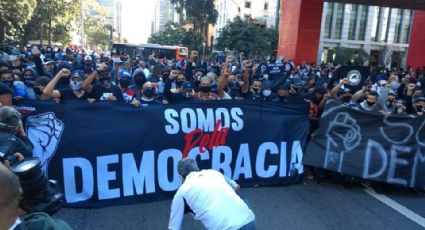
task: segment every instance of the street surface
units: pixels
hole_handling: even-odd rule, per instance
[[[381,186],[376,191],[368,186],[358,184],[353,186],[341,185],[329,179],[323,184],[319,184],[312,180],[306,179],[303,184],[287,186],[248,188],[242,188],[243,195],[248,199],[250,206],[256,215],[257,229],[264,230],[297,229],[308,230],[335,230],[366,229],[370,230],[397,229],[409,230],[418,229],[425,229],[425,193],[389,186]],[[167,229],[171,200],[123,206],[119,206],[99,209],[63,209],[55,216],[66,221],[76,230],[93,230],[98,229],[106,230],[127,229],[154,230]],[[190,216],[186,215],[182,228],[186,230],[204,229],[201,223],[197,222]]]

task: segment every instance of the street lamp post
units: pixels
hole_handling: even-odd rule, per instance
[[[204,60],[205,53],[205,49],[206,43],[205,40],[202,44],[203,48],[202,56],[202,60]]]

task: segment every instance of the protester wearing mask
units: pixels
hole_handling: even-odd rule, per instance
[[[92,56],[88,55],[86,55],[84,59],[84,72],[90,72],[94,71],[93,60]]]
[[[394,106],[396,98],[396,96],[395,92],[390,89],[391,85],[390,85],[385,89],[383,90],[381,94],[378,98],[378,104],[380,109],[380,113],[384,115],[388,115],[393,113],[392,112],[394,111]]]
[[[248,100],[257,100],[261,99],[262,95],[262,89],[263,85],[261,81],[259,80],[254,80],[249,90],[245,95],[244,93],[244,98]]]
[[[53,77],[55,72],[55,64],[54,60],[49,57],[48,56],[44,58],[44,60],[41,59],[41,54],[40,50],[36,47],[33,47],[32,51],[32,55],[34,59],[34,64],[35,64],[38,75],[41,76]]]
[[[60,90],[64,89],[68,89],[70,88],[69,81],[70,74],[73,70],[72,66],[67,62],[66,61],[62,61],[57,67],[58,72],[59,72],[63,69],[68,69],[67,73],[69,73],[69,75],[67,76],[63,76],[56,85],[56,88],[54,88]]]
[[[112,83],[111,80],[110,72],[108,72],[108,68],[109,68],[107,64],[104,63],[99,67],[82,82],[82,87],[87,93],[91,94],[92,98],[99,100],[116,101],[121,102],[125,102],[120,88]],[[97,75],[98,79],[98,83],[93,85],[92,84]]]
[[[212,89],[211,84],[212,84],[211,80],[207,77],[203,77],[200,79],[199,86],[199,91],[194,95],[194,99],[197,100],[217,100],[219,99],[217,95],[217,94],[212,93]]]
[[[279,103],[287,103],[288,101],[289,90],[288,89],[286,86],[280,86],[277,92],[278,100]]]
[[[43,92],[45,88],[51,80],[50,78],[43,76],[42,76],[38,78],[31,84],[33,85],[33,89],[36,95],[36,99],[39,100],[46,100],[51,98],[49,96],[44,94]]]
[[[128,87],[135,92],[136,92],[137,97],[140,97],[141,95],[141,90],[143,86],[144,83],[146,83],[146,77],[144,73],[144,71],[140,70],[136,70],[133,74],[133,84]]]
[[[48,96],[59,99],[62,101],[71,100],[88,100],[89,98],[88,94],[82,89],[82,84],[84,76],[84,72],[80,70],[74,71],[71,75],[68,69],[62,69],[49,83],[44,89],[43,93]],[[56,84],[60,81],[61,78],[67,78],[70,74],[71,76],[69,82],[68,80],[69,88],[66,89],[54,90],[56,88]]]
[[[279,100],[277,96],[277,95],[272,92],[272,82],[268,81],[264,81],[263,83],[262,90],[262,95],[261,100],[269,102],[277,102]]]
[[[182,101],[191,100],[192,98],[193,87],[191,83],[187,81],[185,75],[181,74],[176,75],[172,70],[168,80],[165,82],[164,91],[164,96],[168,102],[165,103]],[[176,88],[172,90],[172,85],[175,81]]]
[[[23,75],[23,81],[25,85],[25,89],[28,96],[28,99],[32,100],[37,99],[36,94],[33,88],[33,84],[32,84],[38,77],[38,75],[35,69],[31,68],[28,68],[24,70]]]
[[[403,100],[399,99],[395,101],[394,105],[394,109],[392,113],[394,115],[407,115],[406,110],[406,105],[405,107],[406,102]]]
[[[14,76],[13,72],[11,70],[7,69],[2,69],[4,70],[0,70],[0,82],[1,82],[9,87],[13,90]]]
[[[378,107],[376,103],[378,95],[375,91],[370,91],[372,92],[369,92],[367,97],[366,100],[358,104],[357,109],[361,111],[365,111],[369,112],[378,113]]]
[[[123,95],[124,100],[126,103],[130,103],[136,95],[136,92],[129,88],[129,87],[131,84],[131,75],[129,71],[125,70],[121,70],[118,75],[118,77],[117,79],[119,83],[119,86]]]
[[[414,100],[414,108],[416,113],[414,114],[417,116],[423,117],[422,116],[424,115],[425,109],[425,97],[416,97]]]
[[[135,107],[144,107],[155,104],[160,104],[160,103],[157,99],[156,101],[155,87],[152,83],[148,81],[143,86],[141,92],[142,92],[142,96],[139,98],[135,99],[130,103]]]

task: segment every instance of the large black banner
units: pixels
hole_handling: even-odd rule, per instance
[[[28,136],[34,145],[34,155],[40,158],[49,177],[62,183],[68,205],[76,207],[95,207],[127,204],[169,198],[181,183],[177,173],[177,162],[185,156],[196,158],[201,168],[213,168],[219,170],[243,186],[299,183],[302,178],[303,168],[302,161],[308,126],[308,105],[293,105],[261,104],[248,102],[220,101],[218,102],[194,102],[190,104],[158,105],[140,108],[105,102],[90,104],[83,102],[77,102],[57,104],[45,102],[24,102],[16,107],[26,117],[26,128]]]
[[[385,116],[352,110],[338,105],[333,101],[329,101],[320,121],[320,126],[309,143],[304,159],[305,164],[324,168],[333,171],[377,181],[415,188],[424,189],[425,185],[425,123],[424,118],[415,118],[404,116]]]

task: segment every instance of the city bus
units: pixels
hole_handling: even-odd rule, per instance
[[[180,60],[188,56],[188,48],[186,47],[174,46],[170,46],[154,44],[142,44],[138,46],[143,57],[147,59],[150,55],[154,55],[157,58],[161,59],[165,58],[171,60]]]
[[[129,44],[116,43],[112,45],[111,50],[111,56],[117,56],[122,59],[126,57],[126,55],[130,55],[128,56],[133,59],[137,56],[140,56],[140,48],[137,46],[139,45]]]

